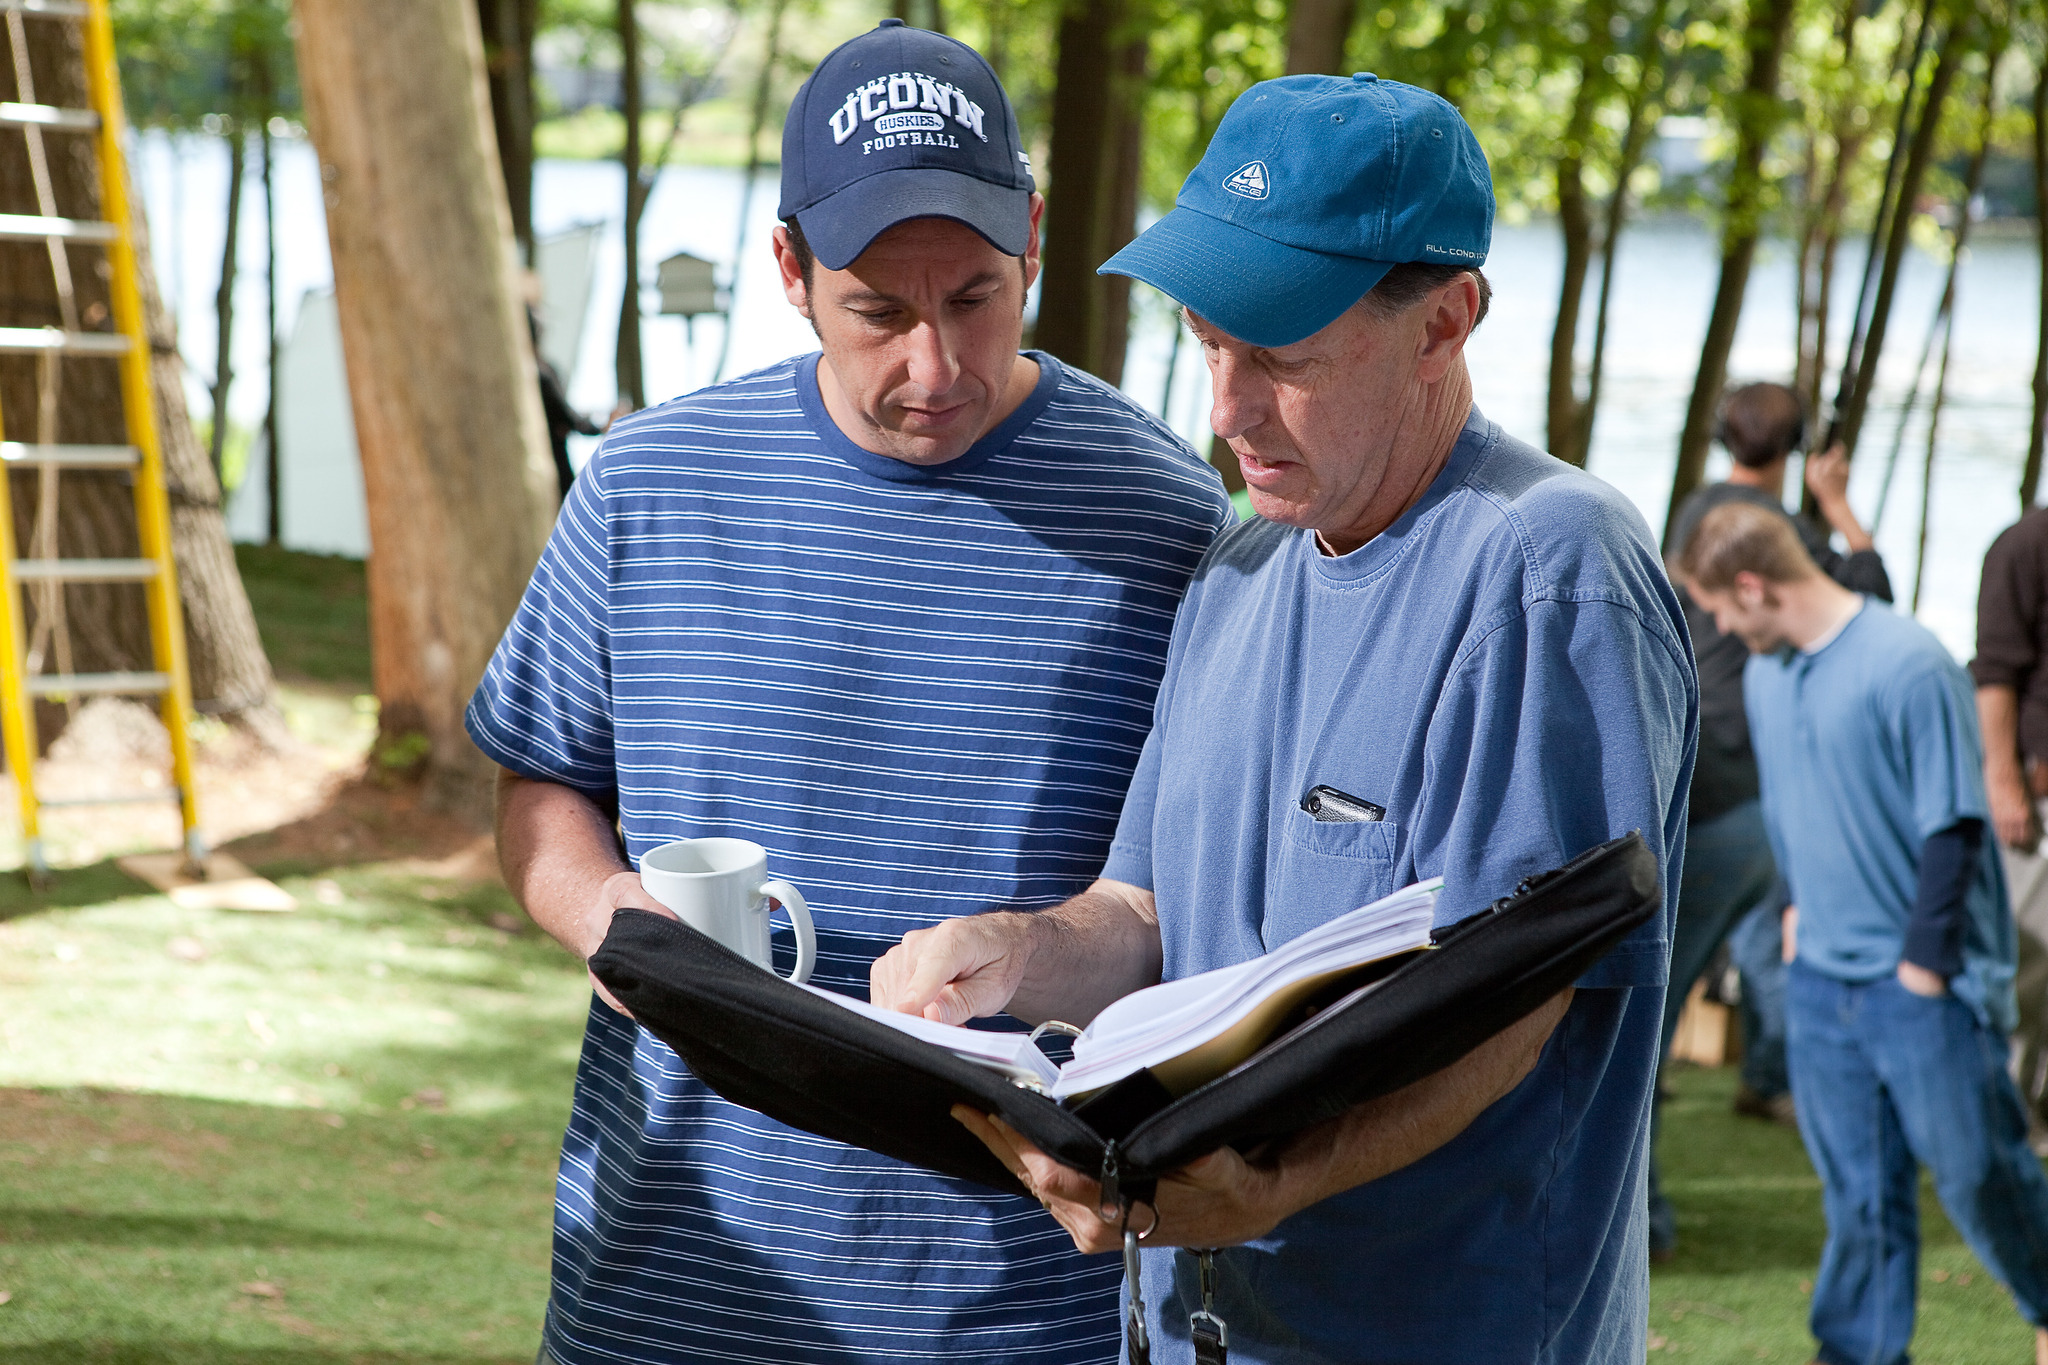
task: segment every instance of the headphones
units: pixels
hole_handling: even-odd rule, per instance
[[[1797,409],[1797,415],[1784,453],[1788,455],[1801,452],[1806,448],[1808,417],[1805,399],[1787,387],[1786,392],[1791,393]],[[1727,407],[1729,399],[1736,390],[1725,390],[1716,411],[1711,438],[1733,453],[1735,449],[1727,423]]]

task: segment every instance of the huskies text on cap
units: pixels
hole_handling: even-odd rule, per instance
[[[954,39],[885,18],[877,28],[847,42],[825,57],[795,97],[784,125],[780,219],[796,218],[816,258],[829,269],[844,269],[886,228],[915,217],[945,217],[965,223],[1006,254],[1022,255],[1029,241],[1029,199],[1034,187],[1013,109],[991,68],[977,52]]]

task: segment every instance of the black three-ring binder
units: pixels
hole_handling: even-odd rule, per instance
[[[1436,935],[1436,947],[1361,968],[1311,1005],[1313,1012],[1226,1074],[1176,1099],[1144,1071],[1077,1104],[1058,1101],[790,985],[674,920],[644,911],[620,910],[590,967],[615,997],[722,1097],[796,1127],[1014,1194],[1019,1183],[949,1112],[958,1103],[1001,1117],[1050,1156],[1105,1181],[1105,1202],[1148,1198],[1157,1177],[1224,1145],[1247,1151],[1442,1070],[1570,985],[1621,939],[1656,914],[1662,902],[1657,863],[1638,833],[1590,849],[1559,868],[1526,879],[1514,893]]]

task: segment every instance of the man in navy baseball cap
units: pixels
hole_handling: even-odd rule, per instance
[[[1236,966],[1404,885],[1440,876],[1439,926],[1481,914],[1528,877],[1638,830],[1659,860],[1664,906],[1675,904],[1699,706],[1683,617],[1643,517],[1610,486],[1510,436],[1476,409],[1464,347],[1483,310],[1493,194],[1478,142],[1453,107],[1423,90],[1366,76],[1293,76],[1255,86],[1235,102],[1171,212],[1107,264],[1181,299],[1214,381],[1213,429],[1233,449],[1258,515],[1218,537],[1180,605],[1156,714],[1108,858],[1090,892],[1060,906],[953,920],[903,942],[870,974],[874,1001],[958,1023],[971,1014],[1084,1022],[1124,992]],[[1640,1365],[1647,1345],[1647,1223],[1643,1185],[1667,966],[1668,916],[1656,916],[1566,989],[1474,1052],[1410,1087],[1253,1151],[1217,1150],[1164,1179],[1127,1226],[1144,1232],[1138,1302],[1155,1363],[1229,1359],[1261,1365],[1390,1362]],[[995,1120],[969,1124],[1088,1252],[1114,1251],[1123,1227],[1104,1222],[1098,1174],[1065,1168]]]
[[[1007,256],[1024,256],[1030,241],[1034,184],[1013,109],[993,70],[977,52],[956,40],[890,19],[828,54],[797,93],[784,124],[779,219],[796,221],[816,260],[832,270],[846,269],[885,229],[922,216],[952,219],[969,226]]]
[[[1107,854],[1165,665],[1171,617],[1204,550],[1234,516],[1214,470],[1122,392],[1021,344],[1025,297],[1038,268],[1037,197],[1008,100],[981,56],[954,40],[887,21],[828,55],[792,105],[786,124],[782,222],[768,230],[787,300],[814,326],[819,347],[619,419],[571,490],[541,563],[467,716],[475,740],[502,768],[498,829],[507,882],[536,923],[584,960],[601,945],[619,908],[665,912],[633,869],[650,850],[677,838],[732,836],[756,842],[807,898],[818,949],[813,985],[861,998],[872,962],[903,934],[963,913],[1049,903],[1082,890]],[[1079,1254],[1037,1203],[800,1132],[723,1099],[600,993],[591,1005],[559,1176],[552,1280],[540,1364],[979,1365],[1101,1365],[1115,1354],[1119,1264]],[[788,971],[792,936],[778,927],[774,952]]]

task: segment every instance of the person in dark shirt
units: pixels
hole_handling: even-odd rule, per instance
[[[2008,883],[2019,930],[2018,1037],[2022,1046],[2018,1079],[2037,1130],[2048,1115],[2048,860],[2041,857],[2041,800],[2048,795],[2048,669],[2040,666],[2048,643],[2048,509],[2034,508],[1996,538],[1986,555],[1978,603],[1977,655],[1970,665],[1985,746],[1984,774],[1993,826],[2004,851]]]
[[[527,313],[536,362],[538,382],[560,497],[566,500],[575,472],[568,455],[567,437],[571,432],[588,436],[602,434],[610,424],[595,421],[573,408],[568,402],[563,381],[558,371],[541,352],[541,327],[535,308],[529,303]],[[531,287],[537,291],[537,277]]]
[[[1776,921],[1788,898],[1779,882],[1763,827],[1757,769],[1743,703],[1742,678],[1749,651],[1740,640],[1717,631],[1714,620],[1679,588],[1691,634],[1701,689],[1701,736],[1690,793],[1687,849],[1676,919],[1662,1042],[1667,1052],[1687,993],[1739,921],[1746,1043],[1738,1111],[1790,1121]],[[1747,502],[1786,514],[1815,564],[1843,587],[1889,602],[1893,595],[1885,566],[1847,500],[1848,461],[1839,447],[1806,459],[1805,478],[1826,523],[1784,513],[1783,496],[1789,457],[1802,446],[1806,418],[1800,398],[1785,385],[1755,382],[1724,395],[1716,435],[1735,461],[1726,481],[1698,489],[1681,505],[1667,540],[1667,554],[1677,559],[1708,512],[1732,502]],[[1666,1258],[1675,1246],[1675,1215],[1660,1190],[1654,1158],[1649,1173],[1652,1254]],[[1842,535],[1848,553],[1837,552],[1830,543],[1833,532]]]

